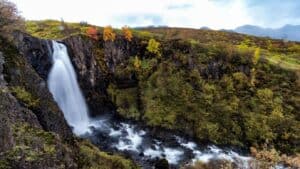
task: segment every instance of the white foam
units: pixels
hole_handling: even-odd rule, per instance
[[[120,138],[119,142],[115,147],[121,151],[128,150],[139,152],[139,147],[142,143],[143,137],[142,137],[145,133],[146,132],[142,130],[137,132],[135,130],[134,132],[134,127],[129,125],[129,124],[122,123],[121,126],[122,126],[122,130],[125,130],[127,134],[126,135],[124,138]],[[119,133],[117,132],[116,132],[117,134]]]
[[[196,143],[192,142],[187,142],[189,143],[183,143],[181,144],[182,146],[187,148],[191,150],[193,150],[197,147]]]
[[[178,164],[178,163],[181,158],[181,156],[185,153],[182,150],[170,148],[164,148],[164,154],[166,157],[166,158],[170,164]]]
[[[208,147],[211,152],[215,154],[221,153],[222,151],[222,150],[215,146],[210,146]]]
[[[179,164],[177,163],[181,160],[182,156],[184,153],[183,151],[179,149],[169,148],[165,147],[161,149],[159,146],[155,145],[155,149],[151,148],[149,148],[144,151],[144,155],[149,157],[152,158],[164,158],[171,164]]]
[[[163,152],[162,150],[156,150],[149,148],[145,150],[144,153],[145,156],[149,156],[150,158],[154,158],[159,157],[157,158],[162,158]]]
[[[221,149],[215,146],[210,146],[208,149],[208,151],[204,153],[198,150],[194,150],[193,153],[195,156],[193,160],[192,158],[192,163],[196,163],[194,162],[199,161],[206,163],[213,159],[218,159],[222,160],[222,159],[226,160],[230,162],[233,162],[239,167],[237,168],[246,169],[250,168],[250,160],[252,160],[252,157],[242,156],[237,153],[233,151],[229,151],[228,153],[225,152]]]
[[[206,163],[210,161],[208,160],[210,160],[214,157],[212,156],[214,155],[210,154],[196,153],[198,154],[193,153],[196,155],[192,161],[193,163],[197,161],[200,161]]]
[[[116,130],[112,128],[110,128],[110,131],[109,136],[113,137],[117,137],[121,135],[123,133],[119,130]]]

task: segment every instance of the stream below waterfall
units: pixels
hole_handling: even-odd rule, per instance
[[[205,163],[211,160],[226,160],[232,162],[237,168],[244,169],[250,168],[251,157],[241,155],[231,149],[222,149],[214,145],[200,146],[193,141],[166,131],[163,131],[163,137],[153,135],[149,128],[141,127],[133,122],[129,122],[116,119],[112,116],[106,115],[91,122],[92,127],[91,132],[82,136],[91,140],[94,144],[99,146],[103,150],[113,152],[120,152],[131,157],[135,161],[140,164],[144,168],[152,168],[155,163],[162,158],[166,159],[173,168],[177,168],[183,164],[192,163],[199,160]]]

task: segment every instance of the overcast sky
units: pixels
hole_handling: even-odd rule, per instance
[[[56,19],[60,20],[62,18],[66,21],[76,22],[83,21],[101,26],[107,25],[111,25],[115,27],[119,27],[126,25],[133,27],[139,26],[158,25],[163,25],[181,27],[188,27],[199,28],[205,26],[215,29],[232,29],[238,26],[249,24],[275,28],[280,27],[286,24],[291,24],[295,25],[300,24],[300,0],[10,0],[16,3],[21,13],[25,18],[30,20],[51,19]]]

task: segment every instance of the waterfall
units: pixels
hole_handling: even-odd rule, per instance
[[[65,118],[69,125],[73,127],[73,132],[78,135],[84,134],[85,132],[89,131],[89,123],[88,110],[83,96],[79,87],[74,69],[68,55],[66,46],[58,42],[52,41],[53,46],[53,50],[52,57],[53,65],[50,71],[48,78],[48,87],[58,105],[63,112]]]

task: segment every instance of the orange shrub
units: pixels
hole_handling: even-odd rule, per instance
[[[125,38],[126,39],[129,41],[131,41],[133,37],[132,32],[129,28],[128,26],[124,26],[123,28],[122,26],[122,31]]]
[[[98,40],[98,33],[97,29],[93,27],[89,27],[87,30],[87,32],[86,32],[88,36],[96,40]]]
[[[105,41],[109,40],[114,41],[116,37],[116,35],[113,31],[112,27],[110,26],[106,26],[103,31],[103,37],[104,41]]]

